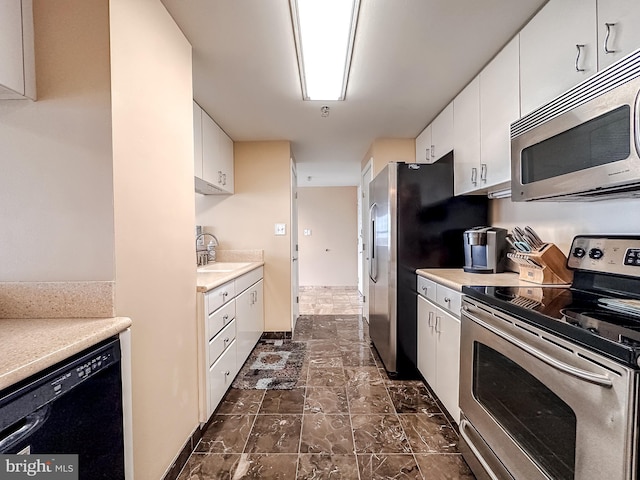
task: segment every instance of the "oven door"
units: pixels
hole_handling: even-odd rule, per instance
[[[526,323],[505,315],[473,299],[465,298],[462,313],[461,342],[460,403],[464,418],[460,426],[462,438],[474,456],[468,463],[481,463],[485,471],[478,477],[511,478],[490,465],[503,466],[514,479],[550,479],[559,480],[596,478],[614,480],[635,478],[635,442],[636,378],[634,371],[547,333]]]
[[[592,192],[599,189],[615,189],[640,182],[640,163],[638,139],[638,92],[640,88],[640,78],[636,78],[608,92],[594,98],[556,117],[536,125],[535,111],[531,114],[534,127],[511,139],[512,177],[512,200],[521,201],[577,195],[583,192]],[[562,107],[553,103],[545,107],[544,111]],[[592,90],[586,90],[584,94],[590,94]]]

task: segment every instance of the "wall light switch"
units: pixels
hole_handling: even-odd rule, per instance
[[[304,236],[311,236],[312,234],[312,230],[310,229],[304,229],[303,232]]]
[[[276,223],[275,226],[275,235],[286,235],[286,224],[282,223]]]

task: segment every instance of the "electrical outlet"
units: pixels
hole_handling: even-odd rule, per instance
[[[311,236],[312,234],[312,230],[310,229],[304,229],[303,233],[305,237],[306,236]]]

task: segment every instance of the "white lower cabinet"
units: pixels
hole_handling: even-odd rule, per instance
[[[444,304],[439,306],[420,295],[418,297],[418,323],[417,330],[418,348],[417,357],[418,369],[454,420],[458,423],[460,416],[458,401],[459,391],[460,318],[459,313],[461,294],[436,283],[437,298],[443,300]]]
[[[225,351],[214,363],[209,369],[208,374],[208,411],[212,413],[215,409],[230,386],[234,379],[239,368],[237,361],[236,341],[234,340]]]
[[[249,355],[261,336],[264,330],[263,301],[263,280],[260,280],[236,297],[236,303],[237,335],[237,352],[238,360],[243,363]]]
[[[200,377],[200,422],[204,423],[210,418],[264,331],[263,286],[263,267],[259,267],[205,293],[199,294],[198,305],[198,316],[199,348],[198,353]]]

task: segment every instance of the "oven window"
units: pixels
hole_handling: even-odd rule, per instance
[[[517,364],[491,348],[476,342],[474,347],[473,388],[474,396],[515,441],[550,478],[559,479],[575,479],[576,416],[569,406],[537,379]]]
[[[522,183],[527,184],[547,179],[601,165],[627,159],[630,154],[630,105],[625,105],[532,146],[526,148],[522,151],[521,164]]]

